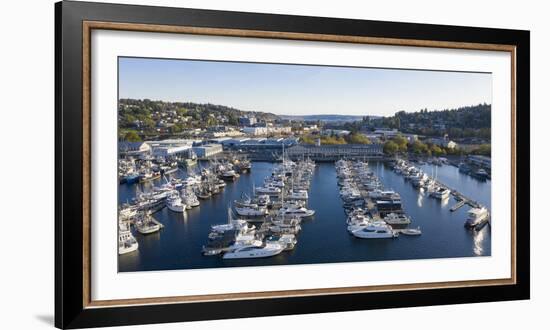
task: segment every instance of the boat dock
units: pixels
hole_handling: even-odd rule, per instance
[[[466,202],[464,201],[466,200],[462,200],[458,201],[453,207],[451,207],[450,211],[453,212],[457,210],[463,206],[464,206]]]
[[[152,217],[151,216],[151,221],[156,224],[159,225],[159,226],[162,230],[164,227],[164,225],[160,222],[154,218]]]
[[[438,189],[444,189],[449,191],[449,194],[453,196],[457,202],[450,208],[450,212],[454,212],[456,211],[465,205],[469,205],[473,208],[480,208],[484,206],[476,201],[466,196],[460,192],[455,189],[448,186],[434,178],[427,177],[421,170],[411,165],[406,162],[401,160],[399,164],[396,164],[395,168],[397,173],[404,175],[405,178],[410,178],[414,177],[421,178],[423,174],[426,179],[420,180],[423,184],[418,186],[421,188],[424,187],[424,183],[429,182],[433,184],[426,189],[431,192]]]

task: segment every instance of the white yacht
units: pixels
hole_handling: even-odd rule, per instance
[[[269,230],[274,233],[281,234],[298,234],[301,230],[301,226],[299,225],[273,225],[269,227]]]
[[[223,255],[223,259],[234,259],[257,258],[262,258],[271,257],[279,254],[283,251],[285,247],[278,243],[274,242],[268,242],[261,246],[249,245],[237,248],[233,251],[228,252]]]
[[[273,238],[269,241],[276,242],[284,247],[284,251],[293,250],[297,242],[296,236],[293,234],[282,234],[282,235],[275,237],[271,237]]]
[[[306,202],[301,200],[291,200],[287,201],[281,201],[280,208],[297,208],[304,207],[306,206]]]
[[[372,239],[381,238],[393,238],[397,236],[397,235],[390,226],[384,223],[380,222],[375,222],[361,229],[352,232],[353,235],[358,238]]]
[[[430,194],[434,197],[441,200],[446,199],[450,196],[450,190],[443,187],[439,187]]]
[[[119,226],[119,231],[118,252],[120,255],[132,252],[137,250],[139,246],[138,242],[132,234],[128,226],[121,224]]]
[[[288,226],[286,227],[299,225],[301,222],[301,218],[296,216],[292,217],[279,215],[271,220],[271,223],[274,225],[283,227]]]
[[[417,236],[422,234],[420,227],[416,227],[418,228],[409,228],[403,229],[399,232],[402,234],[412,236]]]
[[[482,223],[487,220],[489,216],[489,212],[488,211],[485,207],[480,207],[482,208],[473,208],[468,211],[468,217],[465,223],[465,226],[469,227],[473,227],[478,225]]]
[[[256,188],[255,187],[256,192],[263,194],[274,195],[281,193],[281,189],[272,185],[264,185],[264,186]]]
[[[269,213],[266,207],[262,206],[257,205],[259,204],[252,203],[250,199],[241,202],[237,201],[234,202],[235,206],[235,210],[238,215],[243,216],[250,216],[254,217],[263,216],[267,215]]]
[[[227,248],[227,251],[233,251],[246,246],[261,246],[263,245],[263,241],[259,239],[258,240],[254,234],[244,234],[238,233],[235,237],[235,242]]]
[[[178,213],[184,212],[187,208],[186,204],[183,203],[181,197],[180,197],[178,192],[173,192],[167,199],[166,204],[169,210],[170,210],[174,212],[180,212]]]
[[[129,206],[127,207],[121,208],[119,212],[119,221],[125,221],[130,220],[135,216],[137,215],[137,209],[134,207]]]
[[[183,186],[188,187],[192,187],[201,184],[202,181],[200,176],[196,175],[191,175],[193,176],[189,176],[182,181]]]
[[[238,174],[233,170],[226,170],[228,171],[224,171],[221,176],[222,176],[222,179],[229,181],[234,181],[238,176]]]
[[[187,209],[192,209],[190,208],[196,207],[200,205],[200,202],[195,194],[192,190],[189,189],[184,191],[181,193],[183,203],[187,206]]]
[[[407,216],[403,214],[389,213],[383,218],[384,222],[385,222],[390,225],[407,225],[411,223],[411,219]]]
[[[251,234],[255,232],[255,226],[251,225],[250,226],[246,220],[238,219],[233,219],[233,215],[231,210],[229,207],[228,212],[228,222],[224,224],[214,225],[211,226],[211,231],[215,233],[222,233],[233,230],[239,233],[244,234]]]
[[[136,222],[136,228],[140,233],[145,235],[148,234],[154,233],[160,230],[161,226],[157,223],[151,220],[152,219],[148,216],[144,219],[142,219]]]
[[[281,208],[279,211],[279,215],[290,216],[296,216],[301,218],[314,216],[315,212],[314,210],[307,209],[304,207],[301,207],[297,208]]]
[[[293,191],[286,197],[292,200],[307,200],[308,198],[308,194],[307,190],[295,190]]]
[[[269,195],[260,195],[256,198],[258,206],[265,207],[266,207],[270,204],[271,200]]]
[[[347,229],[349,233],[352,233],[358,230],[360,230],[367,227],[371,225],[371,223],[368,218],[364,217],[365,218],[356,218],[352,221],[347,223],[349,224],[348,225]]]

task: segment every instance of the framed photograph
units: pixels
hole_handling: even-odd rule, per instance
[[[170,322],[525,299],[529,299],[529,31],[511,30],[109,4],[62,1],[56,4],[56,327],[72,328]]]

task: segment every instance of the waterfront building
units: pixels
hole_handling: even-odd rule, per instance
[[[208,158],[223,152],[223,148],[222,144],[207,144],[205,145],[193,147],[193,151],[194,151],[198,158]]]
[[[152,152],[153,156],[158,157],[165,157],[184,156],[188,155],[191,148],[191,146],[189,145],[182,145],[178,146],[155,146],[152,150]]]
[[[378,159],[383,157],[383,146],[380,144],[353,144],[331,145],[315,145],[299,144],[291,147],[287,149],[287,154],[289,158],[298,158],[307,157],[317,161],[332,161],[344,158],[349,159],[355,158],[360,159],[364,158],[371,159]]]
[[[151,151],[151,147],[148,143],[144,142],[133,142],[121,141],[118,145],[118,149],[120,154],[122,155],[133,156],[142,156],[150,153]]]
[[[147,141],[146,143],[150,146],[151,150],[151,154],[156,157],[163,157],[184,156],[188,154],[191,147],[197,140],[179,139],[165,139],[167,140],[153,141]]]
[[[468,162],[477,166],[482,167],[487,169],[491,169],[491,158],[486,156],[475,155],[471,155],[466,158]]]
[[[226,130],[228,131],[215,132],[207,133],[211,136],[215,138],[224,137],[231,137],[242,136],[243,134],[243,133],[237,130]]]
[[[402,134],[396,129],[390,129],[378,128],[380,129],[375,129],[374,134],[381,137],[386,138],[390,138],[397,137],[395,136]]]
[[[250,140],[250,138],[248,137],[235,137],[237,138],[232,138],[217,142],[222,144],[224,148],[230,148],[237,147],[246,141]]]
[[[254,127],[244,127],[242,130],[243,133],[254,136],[263,136],[271,134],[290,134],[291,132],[291,127],[287,126],[268,126],[264,127],[256,126]]]
[[[253,117],[244,116],[239,118],[239,124],[242,126],[247,126],[249,127],[254,125],[258,122],[257,121],[255,117]]]
[[[267,127],[244,127],[242,130],[243,133],[254,136],[265,135],[267,135],[268,130]]]
[[[292,128],[288,126],[275,126],[273,127],[268,127],[268,134],[289,134],[292,132]]]

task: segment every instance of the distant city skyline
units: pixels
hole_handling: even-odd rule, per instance
[[[426,108],[430,110],[444,110],[483,103],[492,104],[492,75],[488,73],[456,72],[368,68],[256,63],[120,57],[119,62],[119,98],[147,99],[171,102],[189,102],[218,104],[246,111],[270,112],[279,115],[367,115],[390,116],[399,111],[415,112]]]

